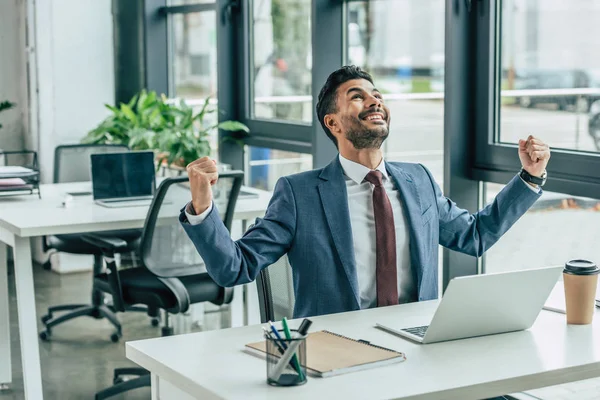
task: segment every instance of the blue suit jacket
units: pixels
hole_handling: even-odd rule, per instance
[[[277,183],[264,219],[257,219],[255,225],[239,240],[233,241],[214,207],[202,224],[190,225],[182,211],[180,219],[184,228],[204,260],[209,274],[219,285],[227,287],[254,281],[261,269],[270,265],[287,253],[293,272],[293,282],[296,299],[294,317],[305,317],[360,309],[360,300],[345,179],[338,156],[327,167],[281,178]],[[532,190],[516,175],[498,195],[494,202],[475,214],[471,214],[444,196],[428,170],[421,164],[386,162],[386,169],[399,191],[410,234],[410,259],[418,291],[418,301],[438,298],[438,244],[474,256],[480,256],[497,241],[540,196]]]

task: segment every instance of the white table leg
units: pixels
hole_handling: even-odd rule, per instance
[[[7,248],[5,243],[0,242],[0,390],[8,389],[7,385],[12,382],[11,348],[10,337],[9,295],[8,290],[7,252]]]
[[[244,326],[244,308],[245,306],[243,300],[244,295],[243,292],[243,285],[238,285],[233,288],[234,291],[232,303],[230,304],[231,316],[231,327],[239,327]]]
[[[156,373],[151,373],[151,400],[158,400],[160,399],[159,394],[159,380],[158,375],[154,374]]]
[[[15,237],[14,252],[15,274],[15,281],[22,360],[25,398],[38,400],[43,398],[40,359],[38,340],[34,285],[31,256],[30,238]]]

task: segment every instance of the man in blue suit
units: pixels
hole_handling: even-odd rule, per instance
[[[213,206],[211,186],[219,179],[214,161],[205,156],[187,166],[193,200],[180,212],[181,223],[205,262],[209,274],[220,285],[229,287],[253,281],[261,271],[287,253],[292,270],[295,299],[294,317],[305,317],[438,298],[438,244],[474,256],[480,256],[497,241],[540,196],[550,152],[548,146],[532,136],[518,142],[522,171],[509,182],[492,203],[477,213],[471,214],[444,196],[428,170],[420,164],[393,162],[385,162],[380,147],[389,134],[390,113],[369,74],[354,66],[348,66],[333,72],[320,92],[316,112],[325,132],[338,148],[340,154],[326,167],[280,178],[277,183],[266,214],[237,241],[233,241]]]

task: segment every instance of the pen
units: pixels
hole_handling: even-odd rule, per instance
[[[279,340],[275,340],[268,330],[267,328],[263,327],[262,328],[264,332],[265,338],[272,340],[275,344],[280,354],[283,354],[285,350],[285,349],[282,345]]]
[[[283,356],[285,352],[286,347],[283,347],[285,344],[274,338],[266,327],[262,327],[262,328],[264,332],[265,339],[271,340],[276,346],[279,353]],[[296,367],[292,362],[290,359],[289,363],[290,367],[295,369]],[[277,330],[274,331],[278,334]],[[272,324],[273,328],[275,327]]]
[[[287,364],[292,364],[293,358],[297,349],[300,345],[302,341],[294,341],[290,345],[286,351],[279,360],[275,366],[270,374],[270,378],[275,381],[279,380]],[[304,379],[304,375],[300,375],[301,378]]]
[[[300,364],[297,357],[295,353],[295,349],[294,348],[294,353],[292,357],[292,361],[296,367],[296,369],[302,381],[303,379],[304,381],[304,376],[302,372]],[[288,340],[292,340],[291,333],[288,326],[286,317],[282,317],[282,324],[285,335]]]
[[[277,340],[274,339],[275,342],[280,344],[284,349],[284,350],[287,349],[287,345],[286,344],[283,340],[278,331],[274,325],[271,321],[267,321],[270,326],[272,332]]]

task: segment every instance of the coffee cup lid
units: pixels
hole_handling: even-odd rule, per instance
[[[566,263],[563,272],[568,274],[577,275],[588,275],[599,274],[600,270],[594,262],[587,260],[579,259],[571,260]]]

